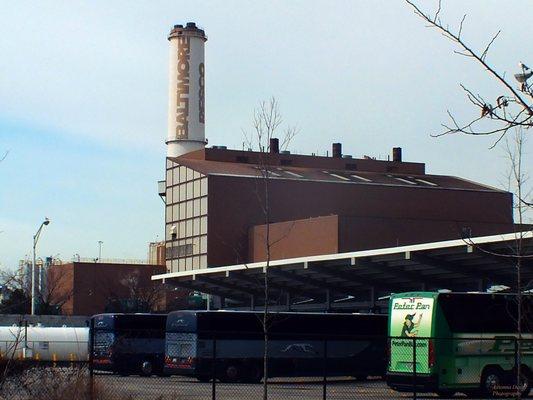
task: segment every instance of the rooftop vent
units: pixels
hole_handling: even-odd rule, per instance
[[[342,158],[349,159],[353,158],[352,157],[352,155],[351,155],[345,154],[347,155],[342,155]]]
[[[227,146],[217,145],[213,145],[212,147],[213,149],[226,150],[227,148]]]
[[[286,150],[283,150],[279,153],[285,155],[289,155],[291,154],[290,151]]]

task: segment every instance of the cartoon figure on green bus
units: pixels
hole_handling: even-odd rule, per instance
[[[413,322],[414,316],[415,318],[416,313],[412,314],[407,314],[405,317],[400,337],[416,337],[418,333],[418,328],[421,322],[422,317],[423,313],[419,313],[417,322]]]

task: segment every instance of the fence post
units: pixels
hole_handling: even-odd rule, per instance
[[[24,322],[24,347],[27,351],[28,347],[27,333],[28,327],[28,322],[26,319]]]
[[[328,352],[327,339],[324,339],[323,352],[324,352],[323,359],[323,397],[322,395],[323,400],[327,400],[327,380],[328,364],[327,360],[328,356]]]
[[[89,396],[90,400],[94,400],[94,376],[93,372],[94,342],[94,321],[91,317],[89,325],[89,347],[88,345],[89,355],[88,361],[89,365]]]
[[[520,358],[518,342],[518,338],[516,336],[514,339],[514,351],[515,355],[514,359],[515,367],[515,374],[514,380],[516,381],[517,395],[521,397],[518,393],[520,389],[520,383],[521,385],[519,371],[521,362]]]
[[[212,364],[212,400],[216,400],[216,364],[217,360],[216,353],[216,338],[213,338],[213,343]]]
[[[416,386],[417,382],[417,356],[416,341],[416,337],[413,337],[413,400],[417,400],[417,390]]]

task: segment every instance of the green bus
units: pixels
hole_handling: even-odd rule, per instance
[[[519,353],[516,330],[517,324],[517,294],[434,292],[410,292],[391,295],[389,306],[389,359],[387,375],[387,384],[396,391],[434,392],[442,396],[451,396],[458,392],[470,395],[493,397],[519,392],[524,398],[529,393],[533,378],[533,295],[522,295],[522,336]],[[521,379],[518,384],[514,384],[517,380],[516,366],[520,365]]]

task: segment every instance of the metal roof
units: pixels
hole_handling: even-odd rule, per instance
[[[456,291],[482,291],[494,284],[516,287],[516,258],[517,238],[521,238],[522,256],[522,279],[526,289],[533,288],[533,231],[522,232],[379,249],[271,261],[268,266],[270,296],[281,309],[312,309],[363,308],[386,305],[378,299],[383,296],[404,291],[448,289]],[[152,280],[162,280],[170,284],[230,299],[245,306],[250,303],[253,307],[262,303],[264,274],[267,269],[267,262],[253,263],[153,275]]]
[[[503,190],[457,177],[452,176],[385,172],[375,172],[356,170],[337,169],[318,167],[314,168],[306,167],[295,167],[270,165],[266,167],[251,163],[228,162],[193,159],[181,157],[172,159],[175,163],[192,169],[205,175],[247,178],[260,178],[267,172],[270,180],[306,181],[327,183],[348,184],[366,186],[379,186],[402,187],[439,190],[448,189],[506,193]]]

